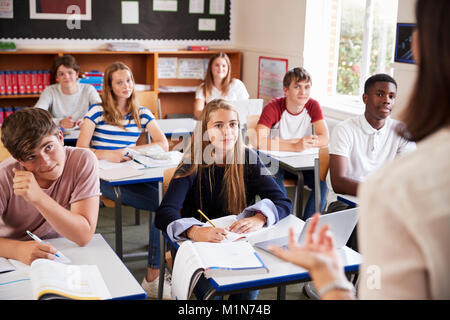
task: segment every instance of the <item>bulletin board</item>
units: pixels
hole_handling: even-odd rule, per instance
[[[262,98],[264,100],[264,104],[267,104],[271,99],[282,96],[284,95],[283,88],[283,79],[288,67],[288,59],[265,57],[261,56],[259,57],[258,78],[258,98]]]
[[[0,18],[0,38],[34,39],[38,38],[57,39],[80,39],[171,40],[231,40],[230,16],[231,8],[231,0],[143,0],[136,1],[130,0],[30,0],[11,1],[13,8],[12,12]],[[76,16],[81,19],[75,21]]]

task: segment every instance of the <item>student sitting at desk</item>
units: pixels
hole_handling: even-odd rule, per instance
[[[232,214],[237,215],[244,211],[236,223],[229,227],[232,232],[245,233],[276,223],[291,213],[291,202],[282,192],[255,152],[243,146],[238,114],[228,102],[218,99],[208,103],[201,113],[200,120],[195,129],[190,147],[185,154],[182,162],[177,169],[160,206],[157,211],[155,221],[156,226],[167,233],[173,241],[190,239],[196,241],[221,242],[227,235],[226,229],[203,226],[200,215],[196,210],[200,209],[211,219],[218,218]],[[209,288],[209,282],[203,277],[196,286],[194,292],[198,299],[202,299]],[[229,298],[256,299],[258,290],[245,293],[233,295]],[[262,200],[251,207],[247,207],[255,202],[255,195],[259,195]]]
[[[298,67],[288,71],[285,75],[283,81],[283,89],[285,96],[278,98],[272,100],[264,107],[256,128],[256,132],[258,141],[258,148],[269,150],[291,151],[298,152],[315,147],[324,147],[328,145],[328,130],[319,103],[310,97],[310,92],[312,84],[312,80],[310,74],[303,68]],[[305,184],[310,187],[312,191],[306,205],[303,218],[307,219],[316,211],[315,204],[314,171],[307,171],[303,173]],[[326,202],[326,197],[327,187],[325,181],[320,181],[321,198],[320,211],[324,209]],[[284,181],[285,171],[280,167],[278,172],[275,176],[275,179],[285,193]],[[310,134],[314,128],[314,134]]]
[[[101,104],[91,106],[85,117],[76,146],[86,148],[91,147],[98,159],[104,159],[113,162],[120,162],[132,160],[126,148],[139,149],[154,144],[161,146],[163,150],[168,151],[168,141],[156,122],[150,110],[144,107],[139,107],[135,94],[133,76],[131,70],[124,64],[119,61],[108,66],[105,71]],[[120,186],[123,204],[144,210],[155,211],[158,206],[158,184],[150,182]],[[148,292],[148,297],[157,298],[157,289],[160,259],[159,253],[160,249],[159,232],[153,226],[150,233],[150,241],[148,264],[151,271],[149,281],[153,283],[154,291]],[[106,182],[101,179],[100,184],[102,194],[110,199],[114,199],[114,189]],[[141,134],[146,128],[149,132],[152,140],[150,144],[136,146],[136,142]],[[169,286],[166,291],[170,292]],[[170,285],[166,282],[166,286]]]
[[[53,121],[50,112],[35,108],[25,108],[5,118],[2,129],[2,142],[12,156],[0,163],[0,256],[17,260],[30,265],[37,258],[55,259],[56,250],[51,246],[31,240],[27,235],[27,229],[42,239],[54,238],[62,236],[82,246],[86,245],[91,239],[96,228],[100,193],[99,186],[98,163],[91,151],[70,147],[64,147],[62,133]]]
[[[384,164],[392,160],[398,155],[404,154],[415,149],[415,143],[408,141],[397,134],[395,130],[399,122],[389,117],[395,102],[397,90],[397,82],[387,74],[376,74],[366,80],[362,97],[365,107],[365,111],[363,115],[348,119],[336,125],[331,137],[330,146],[330,178],[334,192],[356,196],[359,183]],[[350,205],[338,201],[330,203],[327,211],[332,212],[347,209]]]
[[[94,87],[88,84],[82,84],[78,82],[78,77],[79,67],[74,57],[70,55],[65,55],[55,59],[52,69],[52,73],[56,80],[57,84],[50,85],[43,91],[35,107],[41,108],[50,111],[56,124],[66,129],[72,128],[76,126],[81,126],[84,117],[90,105],[101,102],[100,97]]]
[[[449,267],[450,263],[449,245],[450,241],[450,178],[450,42],[448,36],[450,21],[444,12],[450,12],[450,2],[446,0],[417,0],[416,5],[416,29],[413,34],[412,49],[418,72],[408,103],[401,116],[406,126],[398,132],[406,139],[417,142],[417,151],[395,159],[362,182],[358,189],[360,225],[359,239],[363,261],[359,273],[358,298],[363,299],[413,299],[450,299]],[[288,251],[273,248],[279,256],[308,270],[323,299],[349,299],[354,298],[345,276],[331,237],[323,227],[314,238],[314,228],[310,228],[308,245],[301,247],[292,242]]]
[[[209,61],[204,81],[198,88],[196,92],[194,107],[194,117],[198,119],[206,103],[207,103],[215,99],[224,99],[229,101],[249,99],[249,95],[243,82],[239,79],[231,78],[231,64],[229,58],[226,54],[221,52],[213,56]]]

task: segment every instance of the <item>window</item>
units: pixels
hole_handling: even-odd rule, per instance
[[[311,72],[313,77],[313,94],[325,101],[333,101],[332,103],[362,109],[361,93],[363,93],[364,83],[367,78],[376,73],[383,73],[392,74],[391,64],[393,59],[398,0],[308,0],[305,33],[304,67]]]

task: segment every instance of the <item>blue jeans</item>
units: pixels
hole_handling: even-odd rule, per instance
[[[120,188],[122,199],[122,204],[130,206],[142,210],[146,210],[155,212],[159,205],[158,202],[158,182],[149,182],[145,183],[133,184],[120,186]],[[151,268],[159,268],[160,264],[160,243],[159,230],[152,224],[149,234],[148,265]],[[100,186],[103,196],[110,199],[114,199],[114,191],[112,186],[100,179]]]
[[[207,279],[202,275],[194,288],[193,292],[198,300],[203,300],[206,294],[212,287],[208,279]],[[259,290],[251,290],[249,291],[240,293],[232,294],[229,296],[229,300],[256,300],[259,293]],[[223,300],[223,296],[216,296],[212,299],[215,300]]]
[[[309,197],[305,207],[304,214],[304,220],[305,220],[312,216],[316,212],[315,203],[314,170],[302,171],[304,178],[304,184],[308,186],[312,190]],[[320,212],[323,212],[326,204],[326,200],[327,188],[326,182],[320,180],[320,194],[321,192],[320,199],[321,199],[320,204]],[[275,180],[285,194],[286,196],[286,190],[284,184],[285,170],[280,167],[274,177]],[[286,174],[290,174],[289,172]]]

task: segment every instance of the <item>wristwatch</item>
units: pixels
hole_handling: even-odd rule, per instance
[[[338,280],[330,283],[326,285],[319,290],[318,291],[320,297],[322,297],[327,293],[332,290],[339,290],[350,291],[354,296],[356,293],[356,291],[352,283],[345,281]]]

